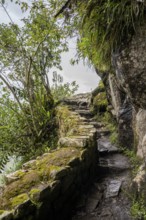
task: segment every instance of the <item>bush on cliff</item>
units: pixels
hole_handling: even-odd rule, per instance
[[[66,17],[67,22],[69,22],[69,15],[70,17],[70,24],[74,27],[73,30],[76,29],[78,30],[78,55],[89,59],[93,65],[104,71],[110,68],[111,64],[111,55],[114,51],[119,50],[123,43],[127,43],[136,32],[137,27],[144,22],[145,16],[145,1],[129,0],[119,0],[115,1],[111,0],[85,0],[83,1],[79,0],[73,1],[63,1],[61,10],[55,15],[58,16],[63,13]],[[61,5],[62,1],[59,1]]]

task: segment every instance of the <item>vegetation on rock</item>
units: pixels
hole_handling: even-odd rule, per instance
[[[63,1],[69,3],[64,5],[64,6],[57,15],[58,17],[62,12],[67,17],[73,15],[71,21],[74,26],[78,29],[79,34],[78,41],[78,45],[79,53],[82,57],[87,58],[91,61],[92,64],[103,71],[108,70],[111,66],[111,54],[117,50],[120,50],[122,43],[126,41],[128,42],[131,38],[136,32],[137,27],[144,21],[145,15],[144,9],[145,5],[145,1],[127,0],[120,0],[116,1],[110,0],[102,0],[98,1],[94,0],[89,1],[87,0],[83,1],[77,0],[79,1]]]
[[[106,95],[105,88],[102,81],[100,81],[98,86],[92,93],[92,100],[93,110],[95,114],[100,113],[102,113],[106,111],[108,103]]]

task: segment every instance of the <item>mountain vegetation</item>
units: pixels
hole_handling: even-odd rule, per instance
[[[109,0],[93,1],[74,1],[70,0],[66,1],[61,1],[51,0],[45,1],[41,0],[35,1],[31,4],[17,0],[15,3],[20,5],[22,11],[29,11],[29,16],[23,19],[24,26],[20,27],[13,22],[5,6],[6,1],[2,0],[1,5],[9,17],[10,21],[9,25],[3,24],[0,25],[0,88],[2,92],[0,99],[0,112],[1,116],[0,121],[1,136],[0,141],[0,148],[1,168],[12,154],[24,155],[29,158],[39,154],[47,148],[53,146],[50,140],[57,141],[57,131],[57,127],[55,103],[60,99],[75,93],[78,87],[75,82],[63,84],[62,77],[55,72],[53,78],[54,84],[51,88],[49,81],[49,75],[54,68],[62,71],[61,62],[61,53],[68,51],[68,37],[76,37],[78,50],[78,58],[71,63],[78,62],[78,59],[83,58],[102,71],[111,71],[111,55],[122,47],[123,39],[127,44],[135,32],[137,26],[143,23],[145,14],[144,9],[144,3],[130,0],[118,1]]]
[[[81,1],[79,0],[73,1],[64,1],[61,8],[56,15],[56,17],[60,17],[63,14],[66,18],[68,22],[70,16],[70,24],[75,27],[78,31],[78,51],[79,57],[88,58],[89,60],[94,66],[102,71],[106,71],[111,69],[111,54],[121,49],[123,42],[128,43],[131,38],[136,31],[137,27],[143,24],[145,16],[144,1],[128,0],[120,0],[116,1],[110,0],[90,0]]]
[[[25,160],[35,157],[54,145],[56,143],[58,134],[57,132],[58,124],[56,118],[56,114],[55,103],[65,96],[69,96],[75,93],[78,88],[77,82],[67,83],[63,84],[63,77],[55,73],[53,77],[53,86],[51,87],[49,82],[53,69],[62,70],[61,63],[61,53],[68,51],[68,47],[67,43],[66,34],[67,29],[62,27],[61,23],[52,16],[56,2],[50,1],[47,6],[44,1],[34,1],[30,7],[26,2],[15,1],[16,4],[20,4],[22,11],[29,10],[29,16],[23,19],[24,25],[21,27],[14,23],[9,14],[5,6],[4,1],[1,1],[1,5],[9,17],[11,23],[7,24],[0,24],[0,88],[1,92],[0,101],[0,129],[1,133],[0,142],[0,170],[5,165],[12,155],[18,156]]]

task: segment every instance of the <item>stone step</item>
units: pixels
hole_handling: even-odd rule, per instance
[[[129,163],[127,158],[125,156],[118,153],[116,154],[110,155],[100,158],[99,159],[99,170],[101,170],[106,173],[107,172],[114,173],[112,172],[117,173],[118,173],[131,169],[131,167]]]
[[[100,138],[97,140],[97,148],[100,156],[110,154],[116,153],[120,152],[120,148],[119,150],[115,145],[111,144],[111,142],[110,142],[108,137],[106,136],[104,136]]]
[[[97,129],[97,131],[100,135],[100,137],[107,136],[109,136],[111,133],[111,131],[107,129],[104,128],[104,127],[100,127],[102,128]]]
[[[73,108],[76,107],[74,108],[78,107],[84,109],[89,107],[89,100],[85,99],[83,100],[75,98],[68,98],[70,99],[65,99],[61,102],[64,104],[69,106]]]
[[[81,121],[86,122],[89,124],[91,123],[92,125],[92,123],[94,120],[95,119],[88,117],[90,118],[87,118],[83,116],[79,115]],[[78,113],[77,112],[77,114],[78,114]]]
[[[94,121],[89,121],[88,123],[92,125],[94,125],[94,127],[98,129],[103,127],[102,123]]]
[[[87,141],[89,138],[89,136],[80,136],[80,138],[74,137],[64,137],[60,138],[58,142],[59,146],[64,147],[86,147],[87,145]]]
[[[118,196],[120,189],[122,185],[122,181],[120,180],[112,179],[114,180],[111,180],[107,182],[107,186],[105,196],[105,198],[109,198]]]
[[[90,110],[88,106],[84,106],[79,104],[75,105],[70,105],[67,107],[71,110]]]
[[[63,104],[71,106],[78,105],[78,100],[72,99],[65,99],[64,101],[63,99]]]
[[[79,129],[88,129],[89,130],[94,128],[95,130],[94,126],[89,123],[87,124],[79,125]]]
[[[77,110],[75,111],[83,117],[88,118],[89,118],[93,117],[93,113],[89,110]]]

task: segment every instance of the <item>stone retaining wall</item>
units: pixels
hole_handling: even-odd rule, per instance
[[[52,152],[47,153],[40,157],[23,165],[22,169],[17,171],[6,178],[7,183],[1,193],[0,202],[0,220],[11,220],[15,219],[20,220],[65,220],[69,220],[69,216],[71,213],[71,208],[73,204],[81,193],[88,185],[95,175],[96,170],[97,166],[97,162],[96,135],[96,129],[90,133],[87,128],[87,134],[90,134],[86,138],[86,142],[85,146],[77,146],[63,147]]]

